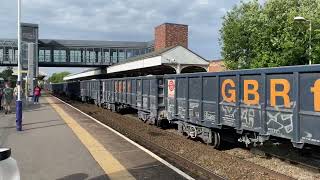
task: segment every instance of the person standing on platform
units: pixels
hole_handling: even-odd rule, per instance
[[[41,95],[41,88],[37,85],[34,89],[33,93],[34,95],[34,104],[39,104],[39,98]]]
[[[5,114],[11,113],[11,106],[14,94],[14,92],[12,88],[10,87],[10,83],[6,83],[5,88],[3,90],[3,102],[4,106]]]

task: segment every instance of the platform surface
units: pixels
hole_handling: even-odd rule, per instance
[[[118,135],[106,128],[95,122],[91,119],[53,97],[41,97],[39,105],[24,105],[23,120],[23,132],[17,132],[15,128],[15,114],[4,115],[3,111],[0,111],[0,147],[10,147],[12,150],[12,157],[17,160],[21,176],[21,179],[33,180],[46,179],[71,180],[83,180],[88,179],[92,180],[109,179],[185,179],[186,177],[179,174]]]

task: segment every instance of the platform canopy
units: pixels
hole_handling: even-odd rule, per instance
[[[206,72],[208,69],[209,62],[200,56],[188,49],[181,46],[175,46],[152,52],[147,54],[135,57],[128,59],[128,61],[116,64],[104,69],[103,68],[91,69],[80,73],[72,74],[64,78],[65,81],[91,79],[102,78],[125,77],[132,76],[151,75],[149,74],[156,75],[185,73],[202,72]]]
[[[125,62],[116,64],[111,66],[107,68],[107,74],[112,74],[117,73],[126,74],[130,72],[133,76],[135,74],[142,75],[146,73],[149,74],[160,74],[175,73],[179,74],[180,73],[199,72],[203,72],[207,71],[209,62],[200,56],[188,49],[181,46],[176,46],[172,47],[166,48],[160,51],[156,51],[140,56],[129,59]]]
[[[63,78],[63,80],[67,81],[74,80],[85,79],[89,79],[93,77],[96,78],[96,77],[101,75],[106,74],[105,71],[105,70],[98,68],[96,69],[90,69],[79,73],[71,74]]]

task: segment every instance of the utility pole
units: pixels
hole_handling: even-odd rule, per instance
[[[22,131],[22,108],[21,91],[21,84],[22,86],[21,79],[22,79],[21,76],[21,0],[18,0],[18,23],[17,21],[18,29],[18,74],[17,87],[18,93],[16,103],[16,130],[18,131]]]
[[[309,35],[309,65],[312,65],[312,21],[304,18],[305,17],[299,16],[298,16],[294,18],[294,21],[301,22],[309,22],[309,32],[310,30]]]

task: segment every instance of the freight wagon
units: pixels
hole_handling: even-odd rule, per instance
[[[309,144],[320,145],[320,98],[320,66],[299,66],[297,67],[274,68],[213,73],[170,75],[165,76],[166,113],[169,120],[174,119],[179,121],[179,130],[187,134],[191,137],[201,137],[205,142],[212,143],[216,146],[219,145],[222,135],[230,134],[231,129],[236,134],[240,135],[239,141],[248,145],[252,144],[262,143],[267,140],[272,136],[290,140],[295,147],[302,148],[305,143]]]
[[[75,100],[79,100],[80,96],[80,82],[78,81],[74,81],[76,82],[70,82],[56,83],[52,83],[47,86],[47,89],[51,91],[53,93],[59,95],[63,95]]]
[[[75,81],[73,82],[68,82],[63,84],[65,84],[64,89],[65,94],[70,98],[75,100],[79,100],[80,94],[80,90],[79,92],[80,87],[80,83],[79,81]]]
[[[320,145],[320,65],[302,66],[233,71],[213,73],[199,73],[157,76],[133,77],[126,78],[86,81],[80,82],[93,82],[97,85],[81,85],[81,97],[83,92],[100,89],[96,94],[84,96],[94,99],[96,103],[113,110],[117,110],[130,107],[137,110],[139,118],[158,125],[164,120],[177,124],[179,132],[186,134],[191,138],[200,138],[205,142],[218,148],[222,141],[236,139],[241,142],[254,145],[261,144],[273,137],[279,140],[289,140],[296,148],[302,148],[305,144]]]
[[[62,95],[63,92],[64,94],[64,83],[52,83],[47,86],[49,87],[47,87],[49,91],[50,91],[54,94],[58,95]]]
[[[86,80],[80,82],[80,99],[85,102],[92,102],[97,105],[100,105],[101,103],[101,80]]]
[[[152,124],[158,123],[159,126],[161,121],[164,117],[164,109],[165,111],[164,102],[164,91],[163,76],[146,76],[142,77],[133,77],[116,79],[112,79],[102,80],[103,84],[102,94],[102,103],[109,109],[116,111],[130,107],[136,109],[138,112],[138,117],[146,122],[148,121]]]

